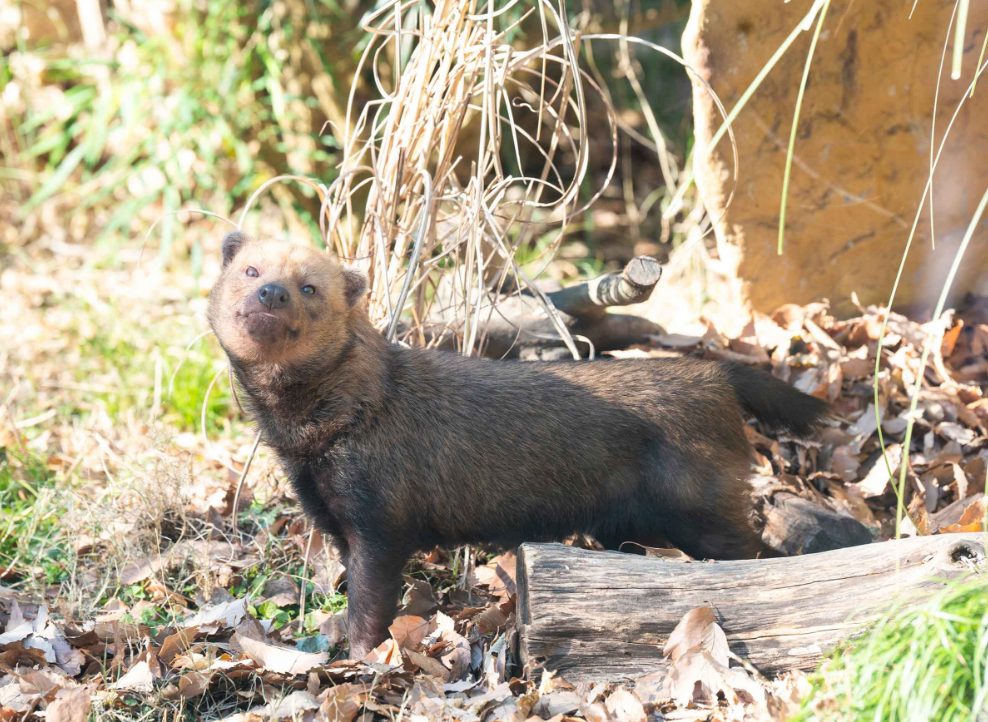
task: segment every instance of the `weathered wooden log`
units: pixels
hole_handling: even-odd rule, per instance
[[[702,605],[713,605],[733,651],[769,676],[795,668],[811,670],[840,640],[848,638],[893,601],[940,588],[944,580],[977,568],[985,569],[985,536],[981,534],[950,534],[871,544],[806,556],[763,560],[704,563],[674,563],[655,558],[611,552],[595,552],[557,544],[526,544],[519,548],[517,569],[520,660],[531,670],[545,666],[571,682],[630,679],[665,667],[661,646],[686,612]]]

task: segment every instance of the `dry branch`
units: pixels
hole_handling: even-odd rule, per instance
[[[598,315],[604,313],[605,307],[629,305],[643,302],[649,298],[662,273],[661,264],[654,258],[647,256],[640,256],[631,260],[620,273],[607,274],[585,282],[546,294],[558,310],[568,314],[577,316]]]
[[[576,341],[583,356],[588,356],[588,341],[595,353],[623,348],[648,341],[650,336],[663,333],[663,328],[646,319],[631,315],[605,313],[608,307],[640,303],[648,299],[661,276],[662,267],[654,258],[643,256],[632,259],[621,272],[609,274],[566,288],[545,293],[557,313],[558,319]],[[492,292],[478,314],[485,319],[481,353],[490,358],[554,359],[570,356],[565,342],[542,302],[531,293],[519,288],[517,282],[510,282],[501,290],[509,292],[496,297]],[[430,319],[425,331],[427,340],[443,348],[461,350],[464,345],[464,326],[455,303],[447,303]]]
[[[766,675],[797,668],[810,669],[842,639],[846,638],[893,601],[917,592],[928,593],[943,586],[943,579],[956,577],[975,568],[985,570],[985,534],[954,534],[904,539],[791,558],[709,563],[678,563],[629,554],[593,552],[557,544],[525,544],[519,550],[517,571],[520,656],[526,666],[551,668],[570,681],[625,679],[664,668],[661,646],[686,612],[702,605],[714,606],[733,652],[749,660]]]
[[[791,493],[779,491],[772,495],[771,502],[764,507],[765,524],[763,538],[770,546],[791,556],[816,553],[871,543],[871,534],[863,524],[847,514],[841,514]]]
[[[534,298],[523,296],[500,301],[488,325],[481,352],[486,357],[496,359],[550,360],[569,357],[569,352],[551,320],[546,315]],[[588,356],[588,340],[596,354],[605,351],[624,349],[636,344],[648,342],[649,336],[663,334],[662,327],[644,318],[625,314],[603,314],[591,317],[578,317],[560,312],[561,319],[577,343],[584,357]],[[457,323],[449,326],[437,323],[426,328],[426,337],[431,342],[437,341],[438,334],[445,332],[437,345],[442,348],[461,350],[461,325]]]

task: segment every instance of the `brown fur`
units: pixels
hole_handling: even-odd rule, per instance
[[[333,540],[347,563],[351,656],[360,657],[387,637],[400,590],[402,566],[412,552],[439,544],[488,543],[509,547],[524,541],[557,540],[573,533],[593,534],[609,549],[629,540],[650,546],[669,541],[695,557],[730,559],[771,553],[750,526],[749,486],[750,452],[741,421],[742,407],[771,423],[805,434],[826,411],[825,405],[760,372],[734,365],[692,359],[548,363],[493,362],[389,345],[367,320],[363,278],[326,254],[303,247],[230,235],[224,242],[224,271],[210,297],[209,319],[230,360],[246,402],[267,442],[278,454],[306,512]],[[275,283],[291,295],[287,305],[272,312],[258,300],[258,288]],[[312,296],[300,292],[305,284],[316,287]],[[257,277],[246,276],[246,268],[257,268]]]

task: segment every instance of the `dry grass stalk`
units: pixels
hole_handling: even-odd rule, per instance
[[[549,222],[562,228],[577,211],[577,195],[588,165],[584,80],[577,69],[575,44],[556,10],[546,4],[538,8],[544,43],[534,52],[516,53],[506,35],[537,12],[531,7],[512,22],[504,19],[513,2],[499,9],[469,0],[440,0],[429,15],[416,3],[393,3],[369,18],[366,28],[372,37],[359,64],[372,65],[382,99],[363,108],[347,139],[340,178],[327,195],[323,220],[329,241],[342,256],[358,262],[371,277],[371,314],[384,328],[395,312],[412,314],[402,339],[425,342],[422,325],[436,301],[455,307],[462,322],[461,349],[468,354],[483,342],[485,319],[490,316],[489,292],[512,274],[529,286],[531,282],[514,261],[515,251],[530,239],[534,222]],[[519,168],[525,167],[522,156],[531,150],[544,160],[539,177],[519,177],[506,170],[504,150],[511,153]],[[391,93],[383,88],[376,66],[390,52],[395,81]],[[412,35],[415,46],[404,66],[394,60],[394,49]],[[561,53],[551,54],[546,13],[560,32]],[[359,223],[354,210],[354,193],[366,188],[366,205]],[[515,118],[521,112],[536,119],[534,132]],[[558,66],[559,78],[551,78],[543,69],[548,62]],[[408,263],[417,241],[420,245],[421,263]],[[562,237],[560,232],[545,254],[550,258]],[[402,308],[400,290],[408,284],[410,292]],[[414,29],[402,28],[413,11]],[[611,111],[612,135],[616,138],[615,117]],[[352,96],[348,114],[355,113]]]
[[[352,89],[348,106],[344,155],[338,179],[325,191],[321,224],[328,245],[367,271],[371,281],[371,316],[382,327],[393,333],[397,316],[409,316],[400,340],[424,344],[456,331],[461,352],[469,354],[484,346],[486,324],[495,312],[497,294],[511,275],[519,282],[510,287],[532,289],[574,355],[577,348],[549,301],[534,286],[533,280],[550,261],[572,220],[592,205],[610,183],[617,165],[618,119],[605,90],[577,64],[580,39],[570,31],[562,2],[556,7],[544,1],[526,9],[514,0],[499,6],[474,0],[438,0],[429,14],[422,4],[394,2],[368,17],[365,27],[371,37],[358,66],[371,68],[381,98],[357,110]],[[581,206],[578,196],[589,166],[586,92],[600,96],[608,121],[613,155],[604,182]],[[535,233],[554,234],[539,258],[538,273],[526,274],[515,259],[518,249],[527,247]],[[510,41],[511,31],[532,24],[543,41],[531,50],[517,51]],[[386,90],[379,67],[386,62],[392,71],[393,89]],[[528,175],[512,174],[506,166],[511,162],[519,169],[542,167]],[[447,323],[426,333],[426,319],[440,317]],[[642,43],[684,64],[681,58],[650,43]],[[616,35],[598,35],[597,40],[636,40]],[[414,46],[404,64],[400,52],[410,43]],[[358,192],[364,208],[356,211]]]

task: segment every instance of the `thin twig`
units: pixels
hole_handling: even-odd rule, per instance
[[[304,627],[304,623],[306,603],[307,575],[307,571],[310,553],[313,537],[316,532],[315,526],[310,523],[307,541],[303,559],[303,566],[301,574],[300,593],[300,597],[299,604],[300,608],[299,615],[299,628],[301,632]]]
[[[238,511],[239,509],[239,500],[242,488],[244,484],[261,439],[261,432],[259,429],[248,457],[242,470],[239,478],[235,493],[231,515],[233,530],[236,537],[239,543]]]

